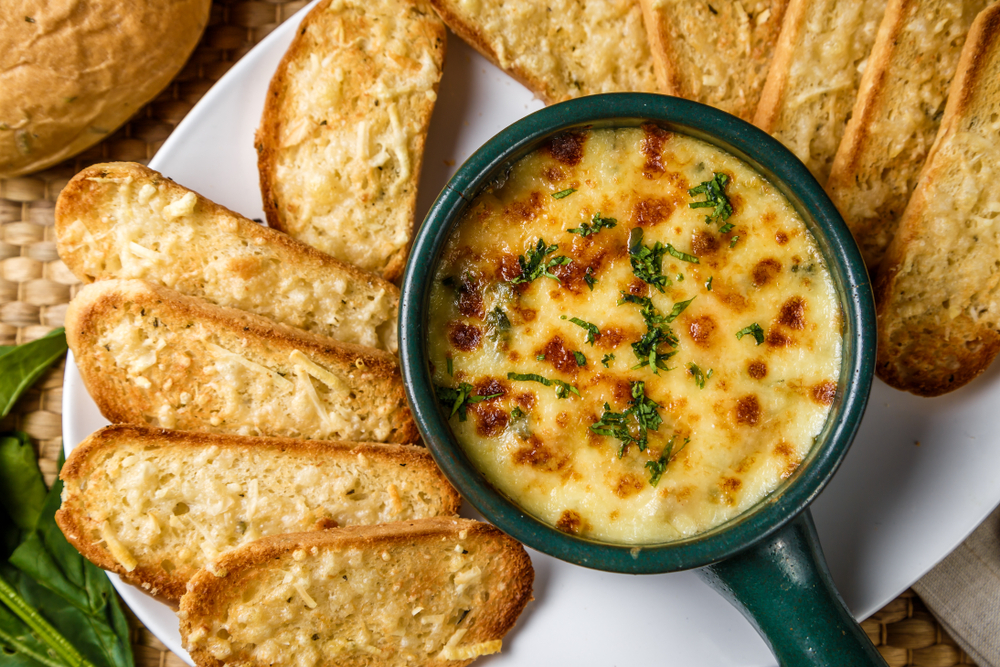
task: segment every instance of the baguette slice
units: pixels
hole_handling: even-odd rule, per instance
[[[659,92],[649,44],[643,22],[639,0],[608,0],[600,2],[587,2],[583,0],[558,0],[542,3],[525,0],[506,2],[499,0],[430,0],[434,7],[452,30],[489,60],[527,87],[540,99],[549,104],[581,96],[610,92]]]
[[[776,48],[753,123],[779,140],[803,161],[820,183],[825,183],[855,101],[861,78],[886,6],[886,0],[790,0]]]
[[[425,142],[445,54],[446,28],[427,3],[417,0],[326,0],[317,5],[303,21],[270,84],[256,141],[263,206],[270,225],[337,258],[394,281],[402,274],[415,224],[416,195]]]
[[[735,0],[716,0],[712,3],[692,2],[688,0],[641,0],[646,27],[661,89],[666,93],[710,105],[749,121],[754,117],[780,31],[788,0],[762,0],[755,2]]]
[[[356,526],[321,532],[268,537],[227,553],[214,563],[213,571],[204,570],[195,575],[180,603],[180,631],[185,645],[198,667],[219,667],[225,664],[253,667],[413,666],[418,667],[461,667],[480,655],[499,652],[502,639],[530,599],[534,575],[531,562],[521,545],[488,524],[462,519],[436,518],[377,526]]]
[[[102,280],[84,287],[71,302],[66,315],[66,335],[87,388],[103,415],[112,422],[222,433],[381,442],[414,442],[418,436],[406,400],[396,357],[377,349],[351,345],[275,323],[260,316],[225,308],[143,281]]]
[[[975,16],[989,4],[989,0],[890,0],[860,83],[860,88],[851,117],[834,159],[826,189],[852,231],[870,269],[879,264],[892,237],[938,130],[948,91],[966,35]]]
[[[313,441],[183,432],[120,424],[93,433],[70,454],[60,476],[64,483],[61,508],[55,518],[68,540],[93,563],[152,593],[177,602],[193,574],[223,553],[263,536],[359,524],[364,525],[456,514],[461,500],[422,446]]]
[[[87,283],[106,278],[139,279],[157,283],[219,305],[237,308],[342,341],[395,351],[399,292],[391,283],[324,254],[281,233],[257,224],[138,164],[123,162],[95,165],[78,173],[61,192],[56,206],[55,225],[60,257],[79,280]]]
[[[988,366],[1000,350],[1000,269],[1000,242],[996,230],[1000,217],[1000,5],[995,4],[981,13],[971,27],[952,83],[938,136],[882,265],[876,285],[879,342],[876,371],[891,386],[925,396],[941,395],[968,383]]]

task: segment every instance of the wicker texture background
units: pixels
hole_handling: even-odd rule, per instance
[[[63,323],[66,306],[78,287],[78,282],[57,257],[53,226],[54,201],[69,178],[85,166],[101,161],[124,160],[146,163],[196,102],[242,55],[307,2],[215,0],[207,30],[192,57],[170,86],[126,125],[98,145],[64,163],[40,173],[15,179],[0,179],[0,344],[20,344],[37,338]],[[916,595],[909,590],[861,624],[892,667],[948,667],[974,664],[942,629]],[[63,363],[49,371],[21,400],[8,417],[0,423],[0,430],[19,429],[27,432],[38,446],[41,467],[49,484],[54,478],[61,445],[61,415]],[[164,647],[135,617],[129,614],[136,661],[140,667],[181,667],[184,663]]]

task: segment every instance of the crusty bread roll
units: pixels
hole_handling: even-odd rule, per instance
[[[875,285],[879,343],[875,370],[889,385],[923,396],[937,396],[965,385],[986,369],[1000,351],[1000,239],[995,231],[1000,211],[1000,3],[981,12],[969,31],[949,93],[939,133],[884,259]]]
[[[272,79],[256,139],[263,206],[269,225],[334,257],[394,281],[402,275],[414,229],[416,196],[424,148],[445,54],[446,30],[428,3],[416,0],[327,0],[316,5],[302,23]]]
[[[93,563],[154,594],[177,602],[193,574],[224,552],[263,536],[354,525],[365,525],[457,514],[461,499],[422,446],[318,441],[211,434],[119,424],[99,430],[74,449],[60,472],[65,487],[56,520],[69,541]]]
[[[358,526],[264,538],[229,552],[193,577],[180,604],[180,632],[185,645],[198,667],[237,665],[244,667],[463,667],[478,656],[499,652],[502,641],[531,597],[534,575],[532,564],[522,545],[487,523],[441,517],[374,526]]]
[[[430,0],[450,28],[492,62],[522,83],[544,102],[553,103],[581,96],[610,92],[659,92],[649,45],[638,0],[604,0],[600,2],[587,2],[583,0],[557,0],[541,3],[530,0],[503,2],[499,0]]]
[[[417,440],[417,431],[405,398],[398,362],[394,356],[378,349],[342,343],[235,309],[226,308],[144,281],[108,279],[85,286],[71,301],[65,317],[66,337],[88,391],[108,421],[208,432],[316,439],[408,443]]]
[[[715,0],[712,4],[687,0],[641,0],[645,22],[661,88],[666,93],[708,104],[749,121],[754,117],[789,0]]]
[[[256,223],[217,204],[139,164],[124,162],[93,165],[77,174],[60,193],[54,218],[60,257],[79,279],[86,283],[108,278],[139,279],[160,284],[219,305],[241,309],[344,342],[396,351],[396,325],[399,295],[397,287],[373,274],[344,263],[282,233]]]
[[[211,0],[90,0],[83,2],[66,0],[5,0],[0,21],[0,179],[44,169],[103,140],[155,96],[174,78],[196,45],[208,21]]]

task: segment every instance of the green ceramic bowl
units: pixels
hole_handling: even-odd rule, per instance
[[[400,355],[408,397],[419,428],[436,461],[463,496],[493,524],[536,550],[578,565],[609,571],[640,574],[703,568],[703,576],[747,615],[785,665],[853,665],[884,664],[844,606],[831,583],[807,508],[839,467],[858,429],[869,396],[875,350],[875,313],[868,275],[856,244],[838,212],[807,168],[776,140],[742,120],[698,103],[661,95],[624,93],[592,96],[550,106],[511,125],[488,142],[463,164],[435,201],[415,239],[403,281],[400,320]],[[436,399],[426,353],[428,296],[442,247],[471,200],[513,163],[555,135],[574,128],[637,126],[646,122],[701,139],[743,159],[776,186],[797,209],[817,242],[832,276],[843,313],[843,360],[837,395],[827,424],[803,464],[775,492],[736,518],[709,531],[681,541],[640,546],[602,543],[571,536],[531,517],[489,483],[462,452]]]

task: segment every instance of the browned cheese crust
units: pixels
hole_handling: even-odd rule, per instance
[[[395,356],[379,350],[345,343],[276,323],[257,315],[215,305],[144,281],[103,280],[84,287],[71,302],[66,315],[66,336],[85,384],[101,412],[109,421],[226,433],[330,439],[372,440],[403,443],[416,441],[419,435],[406,402],[400,371]],[[325,368],[335,370],[350,391],[349,409],[384,433],[375,438],[370,430],[346,438],[321,427],[326,420],[296,409],[296,404],[277,404],[271,387],[249,380],[245,386],[234,386],[225,378],[206,374],[220,359],[218,353],[186,332],[192,328],[235,357],[250,354],[266,363],[272,377],[284,371],[295,376],[290,358],[296,350]],[[120,339],[140,324],[148,337],[162,337],[161,359],[148,367],[148,377],[139,380],[121,359],[122,354],[136,355],[136,343]],[[217,422],[216,412],[227,412],[243,417],[240,406],[251,412],[248,418]],[[248,390],[261,398],[246,406]],[[204,401],[189,409],[189,401],[203,395]],[[240,399],[222,394],[226,391],[241,393]]]
[[[313,461],[354,461],[360,456],[401,478],[408,475],[421,477],[441,495],[444,515],[456,515],[462,500],[424,448],[418,446],[240,436],[160,429],[128,424],[116,424],[95,432],[73,450],[60,472],[60,478],[65,484],[61,508],[56,512],[56,521],[69,542],[86,558],[99,567],[117,574],[125,581],[159,597],[169,604],[176,605],[186,590],[187,582],[198,569],[183,566],[178,560],[176,569],[168,573],[160,564],[141,561],[130,572],[116,559],[101,536],[101,523],[94,515],[111,506],[121,506],[121,498],[94,497],[104,489],[104,485],[95,485],[95,474],[108,474],[101,469],[108,454],[128,448],[136,450],[169,450],[170,454],[193,461],[200,454],[213,447],[240,455],[267,455],[275,467],[292,460]],[[183,472],[193,474],[195,469],[189,467]],[[317,530],[328,527],[318,522]]]
[[[896,235],[888,249],[876,282],[879,345],[876,371],[889,385],[923,396],[938,396],[963,386],[984,371],[1000,351],[995,261],[1000,251],[992,234],[978,231],[979,218],[988,215],[1000,196],[994,170],[998,164],[988,151],[995,151],[1000,133],[1000,5],[994,5],[980,13],[969,32],[952,85],[940,130]]]
[[[427,519],[374,526],[357,526],[313,533],[292,534],[263,538],[224,555],[213,566],[214,573],[204,569],[194,577],[180,603],[180,631],[185,645],[198,667],[221,667],[226,664],[253,667],[292,665],[291,660],[265,663],[252,657],[253,646],[234,646],[232,654],[223,661],[213,656],[203,643],[192,647],[192,633],[202,632],[227,619],[230,606],[240,602],[245,592],[270,583],[273,571],[286,568],[297,559],[307,563],[329,553],[358,552],[381,555],[381,560],[426,561],[419,577],[402,579],[393,595],[406,596],[416,604],[430,599],[448,584],[450,574],[441,556],[443,542],[451,552],[454,544],[461,544],[483,571],[487,596],[483,605],[470,610],[462,622],[467,631],[462,639],[463,645],[500,639],[511,629],[532,595],[534,571],[530,560],[522,545],[489,524],[469,520],[438,517]],[[362,653],[319,658],[315,667],[369,667],[407,663],[397,656],[398,647],[381,647],[382,654]],[[469,664],[472,660],[452,660],[431,657],[420,665],[427,667],[459,667]],[[318,632],[337,623],[335,618],[323,617],[314,619]],[[378,637],[389,645],[395,637]],[[352,572],[350,576],[363,576],[365,572]],[[336,586],[340,578],[325,585]]]

